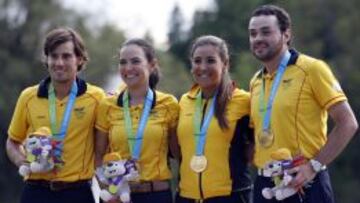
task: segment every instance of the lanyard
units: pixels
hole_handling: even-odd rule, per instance
[[[209,110],[206,114],[204,120],[204,121],[201,126],[201,109],[202,105],[201,90],[196,97],[195,109],[194,122],[194,134],[196,142],[196,155],[203,155],[204,153],[204,148],[206,140],[207,131],[215,110],[215,104],[216,102],[217,90],[213,97],[211,105]]]
[[[139,159],[140,155],[140,151],[142,144],[144,134],[144,130],[151,110],[152,102],[153,104],[154,95],[153,91],[149,88],[144,102],[144,106],[140,120],[140,121],[135,138],[134,136],[132,128],[132,124],[130,112],[129,107],[129,98],[128,91],[125,91],[123,97],[123,108],[125,116],[125,124],[128,140],[130,151],[132,155],[132,159],[137,160]]]
[[[270,129],[271,111],[272,113],[273,102],[278,88],[281,82],[281,79],[286,69],[288,63],[290,59],[291,55],[289,51],[286,51],[284,54],[278,67],[278,70],[275,76],[275,79],[272,85],[269,97],[267,104],[265,104],[264,98],[265,86],[264,71],[262,74],[262,87],[261,91],[260,96],[259,108],[263,122],[262,130],[268,130]]]
[[[50,82],[48,93],[49,101],[49,107],[50,121],[52,133],[53,134],[52,136],[57,142],[58,143],[54,150],[55,157],[61,160],[61,157],[63,149],[63,141],[65,138],[68,128],[71,116],[72,109],[74,105],[76,98],[77,93],[78,91],[78,87],[76,81],[74,81],[71,88],[69,97],[66,108],[64,112],[61,124],[60,129],[57,128],[56,104],[56,100],[55,91],[53,86]]]

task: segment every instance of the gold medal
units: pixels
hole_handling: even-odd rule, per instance
[[[31,154],[27,154],[27,161],[32,162],[34,162],[36,159],[35,155]]]
[[[274,140],[274,136],[272,132],[270,131],[272,130],[263,130],[259,133],[258,137],[259,143],[262,147],[267,148],[268,148],[272,145]]]
[[[109,188],[108,189],[111,194],[115,194],[117,191],[117,186],[113,184],[109,185]]]
[[[191,159],[190,163],[190,167],[193,171],[198,173],[202,172],[206,169],[207,165],[207,160],[205,156],[203,155],[194,155]]]

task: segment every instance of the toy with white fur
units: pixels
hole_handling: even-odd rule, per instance
[[[271,199],[274,197],[279,201],[283,200],[297,193],[297,191],[295,188],[288,186],[288,185],[293,178],[290,174],[287,173],[287,170],[291,169],[294,165],[290,150],[286,148],[281,148],[271,153],[272,161],[266,164],[264,168],[264,177],[272,177],[276,187],[269,188],[269,187],[263,189],[262,192],[263,197],[267,199]]]
[[[107,188],[101,190],[100,195],[101,199],[106,202],[110,200],[119,198],[123,203],[130,203],[130,188],[128,182],[132,181],[137,179],[139,175],[135,167],[131,162],[126,160],[122,160],[120,154],[113,152],[105,155],[103,160],[103,164],[101,168],[98,168],[96,173],[98,177],[99,181],[108,186]]]
[[[24,148],[25,146],[26,159],[28,163],[22,164],[19,168],[19,172],[23,177],[27,176],[31,173],[44,173],[53,170],[54,166],[54,162],[52,154],[51,136],[51,132],[49,128],[45,127],[41,127],[34,132],[30,135],[28,137],[25,141]]]

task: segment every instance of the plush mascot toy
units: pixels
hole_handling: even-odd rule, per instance
[[[19,169],[19,173],[23,176],[27,176],[31,173],[42,173],[51,171],[54,167],[54,162],[52,154],[51,133],[50,129],[47,127],[41,127],[30,135],[28,137],[25,141],[25,147],[26,159],[28,163],[21,165]]]
[[[107,188],[101,190],[100,195],[101,199],[106,202],[110,200],[119,198],[123,203],[130,203],[130,188],[128,182],[138,179],[138,173],[131,161],[123,160],[118,153],[113,152],[105,155],[103,159],[103,164],[101,168],[97,169],[97,174],[99,181],[108,186]]]
[[[267,199],[271,199],[274,197],[279,201],[283,200],[297,193],[297,190],[293,188],[288,186],[293,177],[286,171],[290,169],[303,163],[305,160],[302,156],[295,159],[292,158],[290,150],[286,148],[281,148],[271,153],[272,161],[266,164],[264,170],[264,177],[272,177],[276,187],[270,188],[263,188],[262,193],[263,197]]]

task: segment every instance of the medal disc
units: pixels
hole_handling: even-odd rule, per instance
[[[258,137],[259,141],[259,143],[262,147],[266,148],[270,147],[273,143],[274,139],[274,137],[273,133],[269,130],[264,130],[260,132]]]
[[[27,157],[27,161],[32,162],[34,162],[36,159],[35,155],[31,154],[28,154]]]
[[[193,171],[198,173],[202,172],[206,169],[207,165],[207,160],[205,156],[201,155],[196,155],[192,157],[190,163],[190,167]]]
[[[108,186],[110,187],[108,189],[111,194],[115,194],[117,191],[117,186],[112,184]]]

